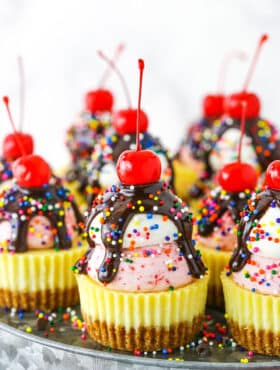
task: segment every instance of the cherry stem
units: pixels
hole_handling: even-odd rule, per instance
[[[114,54],[112,58],[113,63],[116,64],[117,61],[120,56],[125,48],[125,44],[121,43],[117,46],[117,47]],[[101,78],[99,83],[99,87],[105,86],[104,85],[110,75],[112,71],[111,65],[110,67],[109,65],[103,74]]]
[[[18,137],[16,127],[11,113],[9,105],[9,98],[8,96],[4,96],[3,99],[3,101],[5,105],[8,115],[10,123],[12,127],[12,129],[15,135],[15,140],[21,152],[22,156],[25,156],[26,154],[25,148],[24,147],[21,141]]]
[[[20,102],[19,121],[19,131],[22,132],[23,125],[24,119],[24,115],[25,95],[25,77],[23,64],[23,60],[21,56],[18,56],[18,66],[19,78],[19,82],[20,90],[19,88],[20,96]]]
[[[243,88],[243,92],[247,91],[248,89],[249,83],[251,82],[252,76],[255,70],[256,65],[259,58],[260,52],[264,43],[268,40],[268,36],[267,34],[263,34],[260,38],[254,55],[252,59],[251,64],[248,71]]]
[[[229,66],[234,59],[237,59],[241,61],[245,61],[247,56],[246,55],[243,51],[237,50],[233,50],[225,55],[222,61],[219,72],[217,88],[218,93],[219,93],[223,94],[225,89],[225,83],[227,78],[229,67]]]
[[[237,160],[240,164],[241,161],[241,157],[242,143],[245,131],[246,115],[247,103],[246,101],[242,101],[241,103],[242,105],[242,109],[241,122],[240,131],[241,131],[239,143],[238,152],[238,156]]]
[[[139,74],[139,83],[138,102],[137,110],[136,127],[136,151],[140,151],[141,150],[140,137],[140,118],[141,106],[142,88],[143,76],[144,64],[144,60],[140,59],[138,60]]]
[[[96,52],[98,53],[99,57],[100,57],[107,62],[111,69],[115,71],[115,72],[118,76],[120,80],[127,100],[128,107],[131,108],[132,104],[131,105],[131,100],[128,88],[126,84],[126,82],[124,78],[119,70],[116,66],[113,60],[111,60],[101,51]]]

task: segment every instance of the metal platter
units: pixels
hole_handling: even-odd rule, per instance
[[[35,313],[12,312],[2,309],[0,315],[0,369],[20,370],[25,369],[65,369],[69,370],[76,369],[112,370],[143,369],[155,370],[159,369],[176,369],[180,368],[187,369],[237,369],[241,368],[260,369],[280,369],[280,359],[276,357],[270,357],[258,355],[249,356],[248,351],[234,344],[228,334],[223,313],[221,312],[208,310],[204,325],[209,336],[207,345],[198,344],[199,338],[193,343],[185,347],[170,352],[166,350],[154,353],[129,353],[112,350],[101,346],[88,337],[85,339],[81,330],[73,325],[71,317],[80,317],[79,306],[73,311],[61,311],[52,316],[51,321],[47,320],[39,325]]]

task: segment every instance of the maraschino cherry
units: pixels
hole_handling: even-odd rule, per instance
[[[242,109],[241,132],[239,144],[238,157],[237,161],[227,164],[219,171],[217,176],[218,182],[222,188],[228,192],[240,192],[246,190],[254,190],[256,186],[258,177],[256,170],[252,165],[247,163],[241,162],[241,154],[242,142],[245,130],[245,123],[247,103],[245,100],[242,104]]]
[[[32,154],[25,149],[28,149],[27,142],[24,135],[16,131],[12,115],[9,106],[9,98],[7,96],[3,97],[3,98],[7,111],[12,129],[15,133],[8,135],[14,139],[10,141],[15,143],[15,147],[19,154],[17,158],[12,165],[13,175],[18,185],[22,187],[29,188],[37,188],[49,183],[51,176],[51,170],[49,166],[45,160],[41,157],[37,155]],[[29,145],[29,149],[31,148]]]
[[[272,162],[271,162],[268,167],[266,173],[266,177],[265,181],[267,186],[272,189],[276,190],[280,190],[280,160],[276,160]]]
[[[13,161],[23,155],[32,154],[34,145],[32,136],[28,134],[25,134],[19,131],[17,131],[10,111],[9,104],[9,99],[7,96],[3,96],[3,101],[6,107],[8,114],[10,122],[12,126],[14,132],[8,135],[4,138],[2,146],[3,156],[9,161]]]
[[[23,156],[17,159],[13,164],[13,174],[16,181],[19,186],[26,188],[39,188],[49,183],[51,176],[51,171],[50,167],[46,161],[42,157],[38,155],[31,154],[29,155]]]
[[[139,59],[138,64],[140,73],[139,84],[138,107],[137,111],[136,130],[136,150],[128,150],[123,152],[120,156],[117,162],[116,169],[117,167],[117,173],[121,183],[125,185],[142,185],[151,183],[159,181],[161,174],[161,163],[159,157],[153,152],[149,150],[141,150],[140,141],[140,119],[141,105],[142,85],[144,65],[144,61],[141,59]]]
[[[128,89],[125,80],[113,61],[111,60],[101,52],[99,50],[99,56],[107,62],[111,69],[115,71],[118,76],[120,80],[127,100],[128,108],[126,109],[119,110],[113,113],[112,118],[112,124],[116,132],[121,135],[136,133],[136,121],[138,113],[137,109],[132,109],[131,106],[132,106],[130,97]],[[140,124],[140,132],[146,132],[148,128],[148,118],[146,114],[143,110],[140,110],[140,116],[139,120]]]
[[[249,93],[247,90],[256,66],[259,56],[261,50],[263,45],[268,39],[268,35],[263,34],[260,38],[253,58],[243,87],[243,89],[241,92],[233,94],[226,98],[224,104],[224,110],[226,114],[233,118],[240,119],[242,114],[242,102],[247,102],[246,114],[246,118],[252,119],[259,117],[260,107],[261,106],[259,97],[253,93]]]
[[[218,82],[218,89],[216,94],[209,94],[204,97],[202,105],[203,111],[203,116],[207,118],[212,119],[220,117],[224,112],[224,102],[225,96],[223,92],[224,90],[224,85],[226,77],[226,73],[228,69],[230,63],[235,57],[241,60],[245,59],[245,54],[240,51],[233,51],[226,55],[221,65]]]
[[[85,106],[86,110],[92,114],[96,114],[106,112],[111,112],[113,107],[114,99],[112,94],[109,90],[102,88],[103,87],[112,69],[108,68],[105,72],[101,79],[98,89],[87,92],[85,96]],[[118,58],[124,49],[124,45],[120,44],[116,50],[115,55],[112,57],[115,63]]]

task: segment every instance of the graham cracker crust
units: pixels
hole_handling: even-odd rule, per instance
[[[218,285],[208,285],[207,300],[207,306],[213,308],[217,308],[223,310],[225,309],[225,305],[224,298],[223,289],[221,283]]]
[[[0,289],[0,306],[5,307],[21,309],[28,311],[32,311],[37,309],[45,311],[51,310],[55,309],[59,307],[66,307],[75,305],[79,303],[79,298],[78,289],[76,286],[71,288],[65,289],[58,289],[54,291],[48,290],[33,292],[16,292],[4,289]]]
[[[227,320],[230,327],[231,333],[236,342],[240,344],[244,347],[248,349],[261,354],[270,355],[280,355],[280,333],[273,333],[272,331],[260,330],[256,330],[251,326],[245,327],[241,327],[236,323],[232,320]]]
[[[115,327],[113,323],[108,326],[106,322],[92,321],[90,316],[84,313],[83,312],[83,317],[86,322],[88,332],[93,339],[105,346],[120,350],[133,351],[136,349],[143,351],[149,351],[160,350],[164,348],[175,348],[186,344],[194,339],[200,329],[203,318],[202,315],[195,318],[192,323],[188,322],[180,323],[177,325],[171,325],[169,329],[162,327],[141,327],[127,331],[124,327],[121,326]]]

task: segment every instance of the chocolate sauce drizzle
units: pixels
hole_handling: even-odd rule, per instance
[[[119,267],[122,250],[122,238],[130,221],[134,215],[140,213],[138,202],[140,200],[145,212],[154,214],[165,215],[172,220],[178,229],[179,236],[176,242],[188,265],[193,276],[198,278],[205,274],[205,268],[192,243],[192,215],[184,210],[184,205],[177,197],[168,190],[168,186],[162,182],[158,182],[151,184],[131,187],[122,185],[118,188],[114,186],[115,191],[106,193],[100,203],[100,198],[96,199],[93,206],[92,211],[87,220],[87,231],[89,235],[91,224],[95,217],[103,217],[104,221],[101,227],[101,238],[106,250],[105,256],[98,272],[98,278],[100,282],[107,283],[111,282],[116,275]],[[91,248],[85,256],[76,265],[77,270],[81,273],[87,273],[87,265],[95,245],[93,241],[89,238]],[[153,197],[149,197],[150,193],[154,195],[158,194],[158,199],[156,202]],[[111,235],[112,240],[108,242],[108,235]],[[178,214],[182,215],[179,217],[175,216]],[[110,209],[110,214],[106,213]],[[121,238],[121,243],[118,242]]]
[[[226,192],[226,194],[222,193],[222,189],[219,188],[212,192],[213,196],[210,197],[210,202],[207,198],[203,204],[203,208],[199,212],[202,218],[197,220],[198,230],[199,235],[204,236],[208,236],[213,232],[215,227],[219,226],[217,221],[229,210],[232,219],[236,224],[240,219],[240,213],[243,209],[247,203],[247,201],[251,194],[247,194],[244,192]],[[207,213],[204,212],[206,207]]]
[[[110,155],[105,154],[106,150],[105,148],[98,149],[98,144],[96,147],[96,153],[93,152],[93,160],[80,175],[79,189],[86,197],[88,205],[91,205],[93,201],[102,188],[99,179],[99,175],[105,165],[111,163],[115,166],[120,155],[123,151],[131,149],[135,147],[136,138],[136,134],[131,134],[123,135],[113,134],[113,135],[106,137],[106,144],[109,148],[111,153]],[[172,188],[174,184],[174,174],[172,162],[167,150],[164,149],[159,139],[154,137],[148,133],[142,133],[140,136],[141,149],[150,149],[156,153],[164,155],[168,163],[168,170],[171,172],[167,179],[164,179]],[[90,188],[90,191],[86,190]]]
[[[241,219],[238,231],[238,248],[234,252],[229,264],[231,271],[236,272],[241,270],[245,265],[247,261],[250,257],[251,253],[247,247],[247,243],[249,239],[251,231],[255,225],[255,222],[263,216],[270,206],[273,201],[276,206],[280,207],[280,191],[269,189],[259,194],[254,201],[254,211],[250,210],[248,205],[244,210],[245,218],[243,216]]]
[[[205,183],[212,179],[215,172],[210,163],[210,156],[216,144],[222,137],[226,131],[232,128],[240,129],[240,120],[227,117],[225,119],[221,120],[219,125],[219,120],[213,121],[204,119],[189,130],[189,135],[184,143],[190,150],[194,158],[202,161],[205,165],[205,172],[195,185],[190,189],[190,197],[194,197],[197,198],[203,195],[205,190]],[[245,134],[252,139],[252,145],[255,149],[259,164],[263,173],[265,171],[270,162],[280,157],[280,143],[277,131],[275,127],[267,121],[260,118],[254,119],[247,119],[245,126]],[[265,135],[260,134],[265,130]],[[211,134],[209,136],[209,130],[211,130]],[[200,130],[200,135],[197,134]]]
[[[65,214],[64,202],[66,201],[71,204],[76,220],[78,232],[82,231],[78,223],[83,223],[83,217],[79,211],[76,204],[69,195],[69,191],[63,187],[59,187],[54,184],[45,186],[41,188],[21,188],[17,184],[3,194],[4,205],[0,209],[0,222],[7,221],[6,215],[9,214],[11,216],[8,220],[12,223],[12,233],[14,236],[8,249],[9,251],[22,252],[28,250],[27,237],[29,224],[34,216],[44,216],[49,220],[51,225],[56,231],[54,247],[57,245],[63,249],[68,249],[72,246],[72,242],[67,233],[67,229],[65,221]],[[15,219],[12,215],[16,215]]]

